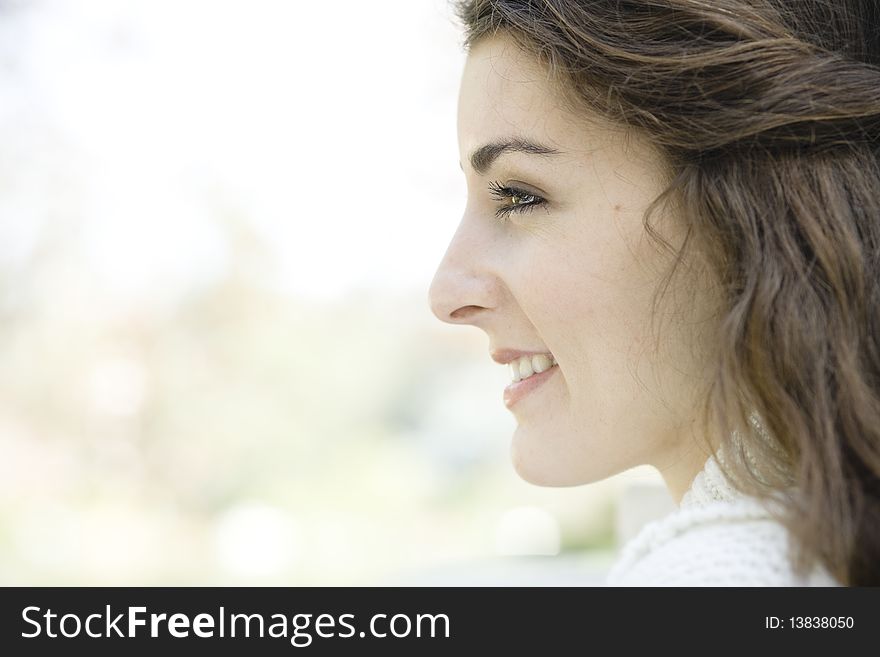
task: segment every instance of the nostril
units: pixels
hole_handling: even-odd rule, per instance
[[[475,305],[468,305],[459,308],[450,313],[450,318],[462,320],[467,319],[480,311],[483,307]]]

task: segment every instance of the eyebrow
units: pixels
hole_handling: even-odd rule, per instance
[[[503,154],[513,152],[519,152],[536,155],[558,155],[562,151],[524,138],[517,137],[488,143],[476,149],[469,158],[471,166],[478,174],[484,175],[495,161]]]

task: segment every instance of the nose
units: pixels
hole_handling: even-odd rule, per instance
[[[478,236],[468,230],[467,218],[463,218],[436,271],[429,289],[429,304],[434,315],[441,321],[458,324],[477,324],[497,303],[498,278],[487,265],[486,258],[487,250],[486,245],[480,243]]]

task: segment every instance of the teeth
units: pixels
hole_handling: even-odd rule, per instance
[[[547,354],[540,354],[532,356],[525,356],[509,363],[513,382],[517,382],[535,374],[543,372],[556,364],[554,356]]]
[[[536,373],[540,373],[550,368],[552,364],[550,359],[547,355],[542,354],[538,355],[532,356],[531,361],[532,370]]]
[[[512,379],[515,383],[521,379],[518,366],[518,361],[513,361],[509,364],[511,371]]]

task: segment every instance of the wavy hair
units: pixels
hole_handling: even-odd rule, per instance
[[[735,456],[724,465],[725,474],[745,493],[765,499],[795,486],[799,495],[786,496],[779,518],[792,534],[793,564],[802,575],[818,560],[844,585],[880,585],[880,1],[858,0],[460,0],[453,5],[464,27],[464,49],[500,30],[544,64],[566,99],[619,125],[643,131],[666,158],[671,181],[645,212],[644,225],[650,237],[677,256],[654,296],[655,307],[686,250],[698,246],[720,286],[719,344],[702,420],[732,429],[720,447]],[[687,239],[677,251],[651,226],[651,214],[666,203],[686,224]]]

